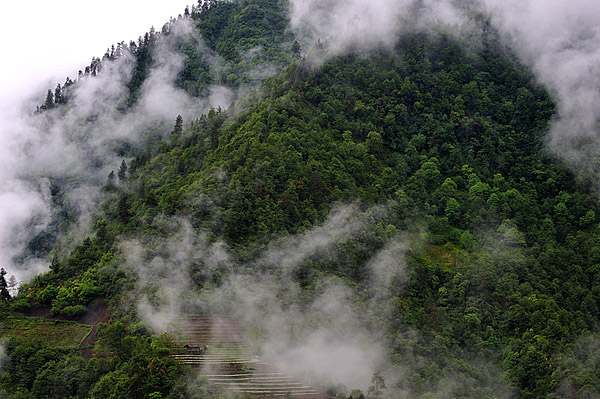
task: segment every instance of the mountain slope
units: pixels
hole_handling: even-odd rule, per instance
[[[239,300],[247,293],[234,284],[239,278],[258,288],[266,279],[282,309],[305,316],[291,335],[298,340],[310,335],[314,327],[337,332],[332,310],[320,303],[324,294],[351,297],[344,303],[357,313],[356,330],[381,340],[386,351],[381,357],[390,397],[428,397],[448,391],[455,397],[510,397],[499,388],[509,382],[520,398],[573,397],[598,394],[597,371],[588,360],[597,356],[598,275],[598,201],[588,184],[546,153],[543,138],[555,108],[548,94],[502,49],[493,33],[486,32],[482,48],[475,52],[445,34],[404,34],[393,48],[345,54],[315,65],[319,44],[263,84],[261,93],[227,110],[217,109],[163,133],[161,142],[133,152],[137,155],[106,182],[93,236],[21,290],[12,308],[49,303],[57,313],[100,297],[111,301],[116,321],[101,332],[97,352],[106,356],[87,362],[53,353],[36,366],[48,380],[29,378],[18,387],[13,384],[22,364],[16,362],[7,367],[1,381],[6,391],[41,396],[40,387],[78,370],[68,394],[74,397],[110,397],[110,393],[127,392],[130,397],[188,397],[220,395],[187,383],[179,366],[166,358],[169,337],[150,338],[148,309],[229,311],[255,328],[262,344],[282,332],[269,330],[274,304]],[[289,59],[283,4],[267,1],[219,2],[203,12],[191,12],[209,48],[231,63],[220,79],[232,88],[249,82],[252,57],[277,63]],[[193,45],[181,44],[186,60],[177,84],[193,95],[202,95],[202,86],[210,80]],[[9,356],[23,346],[39,354],[42,343],[10,342]],[[345,389],[329,386],[331,395],[347,396]],[[243,320],[245,312],[264,321]]]

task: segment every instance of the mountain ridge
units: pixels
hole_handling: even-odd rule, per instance
[[[230,67],[217,83],[233,88],[264,81],[259,94],[229,109],[211,107],[197,118],[154,125],[155,139],[119,154],[128,159],[102,186],[102,203],[94,215],[93,232],[64,257],[55,250],[51,270],[19,288],[19,295],[3,304],[5,314],[48,303],[56,314],[69,313],[99,298],[108,300],[114,320],[100,331],[94,359],[66,357],[41,343],[12,339],[6,344],[9,357],[26,350],[36,356],[36,366],[26,370],[24,357],[7,365],[0,377],[0,385],[10,397],[219,397],[224,393],[168,358],[169,335],[158,335],[169,320],[180,313],[213,312],[238,318],[269,359],[296,373],[318,370],[318,386],[334,397],[359,397],[358,387],[370,397],[434,397],[448,393],[456,397],[581,397],[598,393],[597,371],[591,362],[597,354],[599,211],[597,198],[586,175],[577,175],[545,148],[545,138],[557,106],[528,70],[510,59],[494,31],[483,31],[483,46],[476,53],[445,32],[403,33],[393,46],[332,56],[316,66],[310,58],[320,45],[300,57],[292,55],[292,40],[284,30],[284,2],[257,0],[213,3],[206,11],[217,15],[214,24],[198,20],[196,27]],[[196,56],[193,42],[179,42],[184,61],[174,83],[189,94],[200,96],[209,80]],[[280,40],[255,60],[258,67],[286,60],[289,64],[279,73],[252,83],[247,58],[239,54],[276,37]],[[135,112],[136,86],[143,97],[143,65],[137,60],[126,99]],[[384,378],[388,388],[381,392],[378,376]]]

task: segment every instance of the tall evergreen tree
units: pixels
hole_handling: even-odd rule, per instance
[[[111,171],[108,175],[107,179],[106,188],[109,190],[113,189],[115,186],[115,175],[114,171]]]
[[[11,275],[7,282],[7,286],[9,291],[12,295],[13,296],[15,296],[17,292],[19,283],[14,275]]]
[[[291,49],[293,58],[298,59],[301,57],[301,48],[297,40],[296,39],[293,44]]]
[[[172,134],[171,132],[172,137],[177,137],[181,135],[183,131],[183,119],[181,115],[178,115],[176,119],[176,120]]]
[[[11,298],[10,294],[8,290],[8,285],[5,276],[7,273],[4,268],[0,268],[0,300],[6,301],[10,299]]]
[[[43,109],[50,109],[54,107],[54,96],[52,92],[53,91],[49,89],[47,93],[47,96],[44,104]]]
[[[54,100],[55,104],[62,104],[63,102],[63,94],[61,85],[59,83],[56,88],[54,94]]]
[[[127,172],[128,169],[127,164],[125,160],[122,160],[122,162],[117,174],[119,181],[119,182],[123,182],[126,180]]]

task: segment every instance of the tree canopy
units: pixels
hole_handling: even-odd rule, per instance
[[[337,55],[316,67],[286,29],[285,2],[273,0],[235,1],[205,1],[185,12],[210,49],[228,62],[219,82],[236,88],[251,81],[248,51],[258,48],[254,61],[286,66],[262,84],[260,94],[229,110],[214,109],[184,124],[180,114],[159,144],[140,149],[130,161],[123,160],[115,178],[111,171],[91,235],[68,253],[53,259],[51,271],[22,286],[12,303],[2,268],[0,272],[0,292],[7,312],[48,305],[55,316],[74,317],[95,300],[102,299],[116,309],[113,321],[100,329],[96,350],[103,355],[87,360],[44,342],[11,339],[6,348],[12,362],[0,376],[0,386],[12,397],[132,397],[197,397],[184,390],[186,371],[166,354],[163,337],[153,337],[137,323],[135,312],[122,310],[137,280],[124,263],[122,239],[144,237],[149,246],[172,235],[163,221],[183,217],[195,232],[212,242],[224,242],[237,269],[249,266],[276,240],[305,233],[322,224],[338,204],[354,204],[369,226],[305,261],[292,274],[307,299],[314,295],[323,279],[334,278],[346,283],[363,309],[376,299],[390,305],[390,314],[375,316],[388,345],[388,360],[412,372],[396,384],[375,369],[366,398],[381,398],[399,391],[416,398],[430,397],[451,376],[453,397],[501,397],[489,383],[487,369],[474,367],[471,359],[486,358],[499,370],[498,383],[513,386],[519,398],[589,397],[600,394],[599,372],[593,361],[598,355],[598,320],[600,316],[600,238],[598,198],[585,176],[576,175],[546,151],[545,136],[555,110],[551,97],[504,48],[492,31],[486,31],[481,48],[466,50],[461,40],[442,33],[406,33],[399,37],[395,47]],[[406,237],[406,274],[383,299],[371,291],[370,261],[403,233]],[[203,96],[216,77],[210,74],[210,59],[194,39],[176,42],[185,63],[175,83],[192,96]],[[127,47],[136,58],[130,83],[130,105],[134,104],[152,63],[152,48],[160,36],[169,34],[169,24],[160,33],[150,32]],[[231,272],[196,264],[190,266],[191,290],[200,295],[218,287]],[[43,110],[68,103],[67,84],[49,92]],[[365,397],[364,393],[348,386],[343,397]],[[101,73],[102,61],[94,59],[89,74]],[[107,52],[106,60],[118,56],[122,46]]]

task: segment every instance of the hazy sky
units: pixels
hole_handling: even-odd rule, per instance
[[[74,0],[40,0],[18,1],[5,0],[0,2],[0,47],[2,51],[0,66],[0,109],[17,96],[23,96],[26,92],[37,89],[44,91],[43,87],[54,88],[57,82],[63,83],[67,76],[76,77],[76,72],[88,64],[93,56],[102,56],[107,47],[120,41],[136,40],[153,26],[158,30],[171,16],[175,17],[184,11],[186,5],[196,4],[196,0],[105,0],[98,2],[85,2]]]

